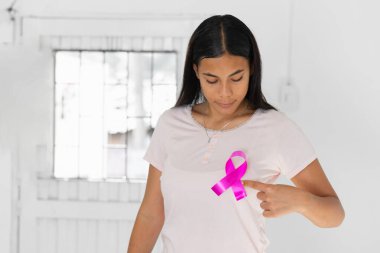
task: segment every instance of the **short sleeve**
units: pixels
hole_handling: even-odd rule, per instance
[[[286,178],[290,179],[296,175],[304,169],[308,165],[317,158],[317,155],[314,148],[308,138],[296,123],[289,119],[284,122],[283,127],[280,131],[280,134],[278,142],[278,151],[277,149],[278,164],[280,171]]]
[[[166,130],[164,130],[168,127],[166,126],[164,117],[165,115],[165,111],[159,118],[157,122],[156,126],[151,137],[149,145],[143,157],[144,160],[151,164],[158,169],[158,170],[163,171],[164,167],[164,162],[166,158],[167,155],[165,143],[166,135]]]

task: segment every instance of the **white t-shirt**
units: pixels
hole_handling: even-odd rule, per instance
[[[247,164],[247,171],[241,179],[254,180],[266,183],[274,183],[280,174],[290,179],[317,158],[314,148],[299,127],[283,113],[275,110],[269,110],[257,109],[249,119],[234,128],[225,130],[221,132],[208,129],[209,136],[216,134],[209,143],[205,130],[193,117],[191,113],[191,105],[186,105],[166,110],[160,117],[151,139],[150,144],[143,158],[162,172],[160,180],[164,203],[165,221],[161,233],[161,237],[163,245],[163,253],[184,253],[207,252],[229,253],[233,252],[248,253],[264,253],[270,242],[266,236],[265,229],[265,218],[262,214],[263,210],[260,206],[261,200],[257,199],[257,190],[245,186],[247,197],[237,201],[230,187],[218,197],[210,188],[226,175],[225,165],[232,152],[240,150],[246,154]],[[243,162],[242,158],[234,157],[232,160],[236,168]]]

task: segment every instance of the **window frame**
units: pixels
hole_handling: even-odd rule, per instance
[[[154,64],[153,58],[155,53],[160,54],[164,54],[166,53],[175,55],[175,81],[174,85],[178,92],[178,72],[179,66],[178,62],[179,56],[179,51],[175,50],[119,50],[111,49],[113,50],[101,49],[72,49],[52,49],[53,61],[53,104],[52,102],[53,107],[52,114],[53,112],[52,137],[52,163],[51,178],[55,180],[70,181],[104,182],[145,182],[146,178],[133,178],[127,177],[127,164],[125,164],[124,172],[124,176],[120,177],[104,177],[104,176],[97,178],[85,177],[81,177],[79,173],[79,166],[77,172],[77,177],[57,177],[55,172],[56,168],[55,154],[56,152],[56,104],[56,86],[57,84],[56,79],[57,57],[57,53],[62,52],[78,52],[79,54],[80,68],[81,66],[82,52],[98,52],[103,54],[103,69],[104,71],[105,53],[122,52],[126,53],[129,60],[129,53],[144,53],[142,54],[150,53],[152,58],[150,66],[151,89],[153,94],[153,86],[168,85],[173,85],[171,84],[159,83],[155,84],[153,80]],[[144,116],[133,116],[129,117],[126,115],[127,118],[148,118],[152,122],[152,114]],[[128,75],[125,85],[128,85],[129,76]],[[130,63],[128,59],[127,65],[128,71]],[[102,85],[105,86],[107,82],[103,81]],[[126,159],[128,159],[128,151],[126,154]],[[104,165],[102,165],[102,170],[105,170]],[[80,153],[78,149],[78,160]],[[126,146],[128,142],[126,137]],[[80,84],[79,80],[76,85]],[[103,116],[102,122],[104,122],[104,118]],[[128,149],[127,145],[124,149]],[[153,107],[153,100],[152,102],[152,109]]]

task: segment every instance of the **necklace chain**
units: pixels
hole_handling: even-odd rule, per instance
[[[204,125],[203,126],[205,130],[206,134],[208,138],[208,143],[210,143],[211,138],[212,138],[219,133],[215,133],[214,135],[210,136],[209,135],[206,128],[205,117],[203,117],[203,121]],[[224,125],[221,129],[217,130],[217,131],[221,131],[235,119],[233,119],[231,120]],[[242,115],[243,113],[242,114],[238,116],[238,117]]]
[[[215,135],[209,136],[207,130],[205,126],[205,118],[204,120],[204,127],[206,134],[208,138],[208,143],[210,142],[211,138],[215,136],[217,133],[213,134]],[[224,125],[221,129],[217,130],[219,131],[223,130],[226,126],[232,122],[234,120],[232,120],[230,121]]]

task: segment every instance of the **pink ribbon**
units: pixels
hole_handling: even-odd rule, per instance
[[[220,195],[230,187],[231,187],[237,201],[247,196],[246,192],[242,184],[241,179],[244,175],[247,169],[247,165],[246,156],[243,151],[234,151],[230,156],[226,163],[225,170],[227,175],[223,178],[211,188],[218,196]],[[231,158],[236,156],[240,156],[240,157],[244,158],[244,161],[236,170]]]

